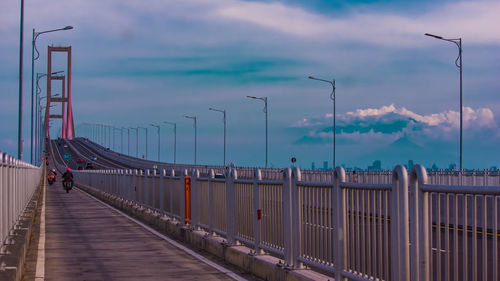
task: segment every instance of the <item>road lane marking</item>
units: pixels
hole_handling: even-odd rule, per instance
[[[153,234],[169,243],[179,249],[185,252],[195,258],[214,268],[219,271],[238,281],[245,281],[248,280],[240,276],[236,273],[228,269],[213,262],[201,255],[196,253],[190,249],[164,235],[134,218],[133,218],[119,210],[113,207],[85,192],[78,188],[75,189],[100,203],[106,207],[117,212],[118,213],[131,221],[139,225]]]

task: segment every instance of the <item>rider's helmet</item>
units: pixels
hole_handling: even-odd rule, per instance
[[[54,169],[50,170],[55,173],[57,171]]]
[[[66,169],[67,172],[70,172],[71,170],[68,166]]]

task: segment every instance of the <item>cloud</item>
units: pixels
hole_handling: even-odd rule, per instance
[[[357,143],[368,141],[388,143],[393,142],[402,137],[407,137],[413,142],[422,144],[431,139],[445,141],[455,139],[459,132],[459,112],[450,110],[444,112],[427,115],[420,115],[404,107],[399,108],[393,104],[377,108],[358,109],[352,112],[338,115],[336,132],[338,137],[342,138],[346,141],[351,140]],[[484,136],[498,140],[500,135],[493,111],[488,108],[475,109],[468,107],[464,107],[463,114],[464,131],[468,131],[468,138],[480,138]],[[295,142],[300,144],[329,142],[332,137],[331,115],[326,115],[318,118],[305,118],[292,124],[292,128],[308,129],[308,133]]]
[[[475,2],[462,2],[437,5],[425,13],[415,16],[407,16],[397,15],[385,12],[362,12],[352,11],[343,16],[334,16],[328,17],[312,13],[296,7],[287,6],[281,3],[270,3],[227,1],[224,5],[216,9],[215,16],[248,23],[289,35],[322,40],[349,41],[358,41],[387,46],[414,46],[421,38],[424,33],[429,31],[451,36],[461,35],[471,43],[500,44],[500,35],[495,28],[498,24],[498,15],[500,11],[500,3],[491,1]]]

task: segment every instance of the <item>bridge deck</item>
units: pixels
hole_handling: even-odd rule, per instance
[[[204,263],[160,238],[84,193],[74,189],[68,194],[62,189],[60,180],[53,185],[47,187],[46,196],[46,214],[45,279],[50,280],[155,280],[184,279],[195,280],[199,279],[208,280],[232,280],[228,275]]]

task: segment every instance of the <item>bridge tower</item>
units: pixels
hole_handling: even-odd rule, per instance
[[[49,132],[50,132],[50,119],[62,119],[62,139],[72,139],[75,135],[72,107],[71,98],[71,46],[65,47],[58,47],[48,46],[47,80],[47,93],[45,115],[45,137],[50,138]],[[67,69],[66,76],[60,76],[62,75],[54,76],[52,74],[52,56],[53,52],[58,52],[67,53]],[[52,81],[61,81],[62,85],[61,97],[58,97],[52,94]],[[50,108],[53,103],[61,103],[61,114],[50,114]]]

